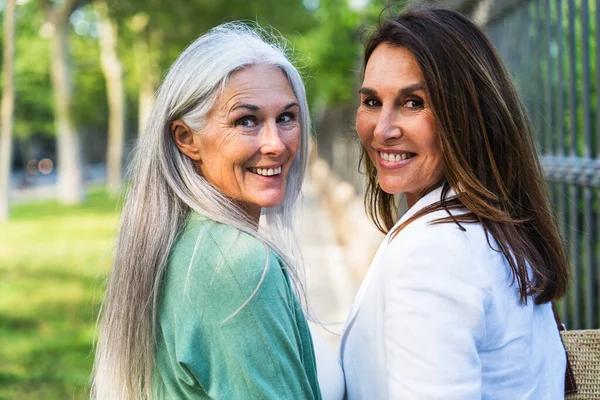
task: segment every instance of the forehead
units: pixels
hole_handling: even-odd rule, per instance
[[[250,65],[232,74],[229,78],[220,97],[220,104],[226,106],[235,103],[270,103],[274,101],[297,101],[289,81],[283,71],[276,67],[263,65]]]
[[[422,82],[423,78],[420,67],[416,59],[412,53],[404,47],[394,46],[384,43],[375,48],[368,61],[365,69],[364,86],[403,86],[412,84]]]

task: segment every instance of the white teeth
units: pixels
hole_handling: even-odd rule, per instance
[[[381,157],[382,158],[387,161],[402,161],[407,159],[411,157],[411,153],[392,154],[390,153],[379,152],[379,153]]]
[[[264,176],[270,176],[277,175],[281,173],[282,168],[280,165],[279,167],[273,168],[255,168],[253,167],[249,168],[251,172]]]

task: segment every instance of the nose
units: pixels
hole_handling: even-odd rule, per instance
[[[400,120],[399,111],[392,109],[383,109],[377,119],[375,128],[373,134],[376,140],[383,143],[393,141],[402,137],[402,132],[400,124]]]
[[[281,138],[279,127],[275,121],[268,121],[265,125],[262,135],[261,152],[264,154],[268,154],[277,155],[282,153],[285,149],[285,145]]]

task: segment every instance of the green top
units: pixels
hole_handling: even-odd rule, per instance
[[[233,227],[214,222],[193,212],[172,250],[163,280],[158,310],[155,375],[152,383],[157,399],[321,399],[310,330],[297,298],[291,289],[288,275],[278,257],[259,241]]]

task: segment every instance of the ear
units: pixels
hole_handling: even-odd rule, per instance
[[[173,140],[180,151],[194,161],[201,161],[200,146],[200,139],[188,125],[181,120],[176,120],[171,123],[170,128],[171,133],[173,136]]]

